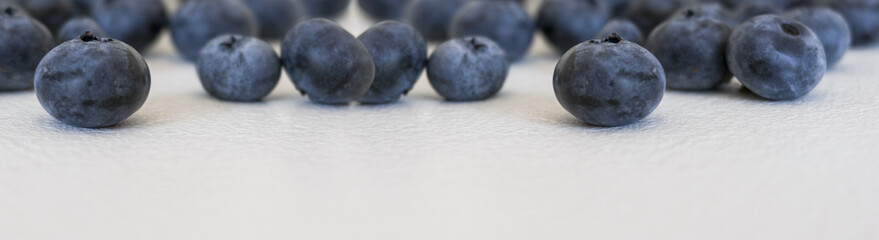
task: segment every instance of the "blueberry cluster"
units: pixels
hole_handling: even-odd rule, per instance
[[[851,46],[862,46],[879,41],[879,0],[542,0],[533,18],[524,8],[524,1],[504,0],[356,0],[357,6],[378,23],[356,37],[331,20],[347,9],[352,0],[181,0],[176,12],[169,15],[162,0],[0,0],[0,92],[34,88],[42,106],[53,116],[66,123],[82,127],[103,127],[115,125],[135,112],[145,102],[150,86],[150,71],[140,53],[148,50],[162,30],[168,27],[174,45],[184,59],[194,62],[202,85],[211,96],[228,101],[259,101],[269,94],[278,83],[284,70],[296,88],[313,102],[325,104],[383,104],[397,101],[410,90],[425,69],[430,85],[448,101],[476,101],[492,97],[502,89],[512,63],[525,58],[538,30],[558,52],[564,52],[553,73],[553,86],[560,104],[577,118],[595,126],[619,126],[634,123],[650,114],[659,105],[665,90],[710,91],[735,79],[756,95],[771,100],[791,100],[807,94],[821,81],[827,68],[834,66]],[[265,41],[280,41],[280,55]],[[428,41],[439,44],[428,56]]]

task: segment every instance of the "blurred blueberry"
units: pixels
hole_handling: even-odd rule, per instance
[[[482,36],[490,39],[502,47],[511,61],[516,61],[522,58],[527,52],[531,45],[533,38],[535,25],[533,21],[519,4],[511,1],[471,1],[462,7],[455,16],[450,27],[450,35],[455,38],[459,38],[469,36]]]
[[[572,47],[582,42],[590,39],[601,30],[609,18],[607,8],[604,4],[603,0],[546,0],[540,7],[536,24],[556,50],[563,53]]]
[[[449,38],[449,26],[455,14],[467,0],[413,0],[406,9],[405,16],[406,21],[422,34],[425,39],[433,41],[442,41]]]
[[[288,32],[282,43],[281,58],[288,75],[298,90],[305,95],[312,101],[325,104],[346,104],[358,100],[369,90],[375,76],[375,65],[369,52],[362,43],[340,26],[330,20],[324,19],[312,19],[301,23]]]
[[[281,73],[280,59],[269,44],[256,38],[237,35],[223,35],[214,39],[202,48],[196,65],[199,78],[203,87],[210,95],[222,100],[235,101],[259,101],[269,94],[275,87],[279,81]]]
[[[92,16],[102,29],[111,37],[123,41],[141,52],[145,52],[157,39],[161,31],[168,23],[168,18],[164,4],[159,0],[96,0],[92,9]]]
[[[762,15],[751,19],[740,25],[734,30],[730,38],[727,50],[727,60],[730,70],[744,86],[759,96],[772,100],[789,100],[798,98],[810,92],[822,79],[826,69],[826,63],[825,52],[819,39],[809,28],[794,20],[775,15]]]
[[[373,26],[357,38],[369,51],[375,65],[375,78],[368,92],[358,100],[362,103],[375,104],[390,103],[398,100],[401,96],[411,90],[423,71],[427,62],[427,47],[425,41],[415,29],[404,23],[396,21],[384,21]]]
[[[879,0],[826,0],[822,3],[829,5],[843,15],[851,29],[852,41],[853,46],[860,46],[876,42],[879,38]]]
[[[29,13],[33,18],[37,19],[47,27],[53,33],[59,30],[64,23],[70,18],[74,16],[75,12],[72,4],[67,0],[0,0],[1,1],[5,1],[17,4]]]
[[[92,19],[87,17],[76,17],[71,19],[63,25],[56,35],[56,42],[59,44],[72,39],[77,38],[81,35],[87,31],[98,37],[106,37],[108,36],[104,30]]]
[[[592,38],[595,39],[601,39],[614,33],[618,34],[622,38],[631,42],[641,45],[643,45],[645,40],[644,35],[636,25],[630,21],[618,19],[607,22],[603,28]]]
[[[689,3],[689,0],[636,0],[631,3],[627,11],[627,17],[640,28],[643,33],[648,33],[652,32],[653,28],[675,13],[678,9],[688,3]]]
[[[481,37],[466,37],[447,41],[436,48],[430,57],[427,68],[427,74],[429,82],[439,95],[450,101],[475,101],[490,98],[500,91],[503,86],[509,71],[509,64],[504,50],[497,44],[487,38]]]
[[[90,34],[84,34],[80,38],[65,42],[52,50],[41,61],[34,79],[37,98],[45,110],[56,119],[73,126],[91,128],[109,127],[118,123],[135,113],[144,103],[149,93],[150,85],[150,74],[148,66],[140,54],[133,48],[122,42],[106,38],[98,38]]]
[[[259,37],[266,39],[280,39],[299,21],[305,18],[304,5],[298,0],[245,0],[244,2],[248,5],[249,9],[253,12],[257,20],[260,31]]]
[[[800,22],[811,29],[818,37],[824,47],[828,68],[833,66],[840,60],[851,44],[852,40],[851,34],[849,26],[842,15],[831,9],[823,7],[802,7],[786,12],[783,16]]]
[[[603,40],[591,40],[575,46],[562,56],[555,69],[553,77],[554,90],[558,101],[567,111],[579,119],[591,125],[606,127],[612,127],[632,124],[650,115],[659,104],[664,94],[666,81],[662,65],[651,53],[639,45],[622,39],[616,35],[612,35]]]
[[[209,41],[218,36],[226,34],[235,34],[247,36],[255,36],[259,33],[257,22],[251,11],[239,0],[186,0],[178,10],[171,20],[171,32],[174,45],[184,58],[190,61],[196,61],[201,48]]]
[[[359,5],[368,15],[374,19],[379,20],[397,20],[402,19],[404,11],[408,3],[412,1],[409,0],[358,0]]]
[[[21,8],[15,4],[0,2],[0,92],[23,90],[33,87],[33,82],[35,71],[41,58],[55,46],[55,40],[47,28],[37,20],[32,18]]]
[[[777,15],[782,13],[783,9],[775,4],[767,2],[748,2],[746,3],[738,4],[734,11],[734,15],[737,21],[742,22],[746,21],[755,16],[770,14]]]
[[[316,18],[333,18],[339,16],[347,8],[350,3],[350,0],[303,0],[309,17]]]

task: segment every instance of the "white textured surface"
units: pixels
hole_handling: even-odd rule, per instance
[[[384,106],[329,107],[312,104],[295,93],[287,77],[264,103],[239,104],[212,100],[201,90],[192,64],[179,60],[166,38],[147,56],[153,75],[152,93],[144,108],[120,126],[101,130],[77,129],[60,124],[43,111],[32,92],[3,93],[0,102],[0,239],[878,239],[879,231],[879,93],[878,47],[851,51],[812,94],[794,102],[767,102],[738,92],[735,85],[712,93],[669,92],[656,112],[640,124],[607,130],[582,125],[559,106],[552,93],[551,75],[556,59],[540,39],[527,60],[514,65],[503,93],[489,101],[473,103],[443,103],[422,77],[415,91],[400,103]],[[342,21],[354,33],[364,30],[356,11]]]

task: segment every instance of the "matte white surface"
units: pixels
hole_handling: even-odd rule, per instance
[[[263,103],[231,103],[214,100],[201,90],[193,65],[179,59],[166,37],[146,56],[154,75],[151,96],[142,109],[119,127],[94,131],[64,126],[43,111],[32,92],[0,93],[0,239],[875,239],[879,238],[879,81],[876,47],[851,51],[812,94],[793,102],[768,102],[737,91],[737,84],[709,93],[669,92],[656,112],[641,123],[628,127],[605,129],[583,125],[562,109],[552,93],[551,74],[557,59],[540,37],[527,60],[514,65],[502,94],[493,99],[474,103],[443,103],[423,77],[412,94],[398,103],[385,106],[323,106],[310,103],[295,92],[288,78],[283,77],[277,90]],[[355,35],[366,29],[357,11],[341,20]]]

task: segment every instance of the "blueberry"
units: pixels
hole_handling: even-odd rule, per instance
[[[120,41],[107,38],[98,38],[87,32],[79,38],[65,42],[52,50],[39,62],[37,74],[34,79],[37,98],[43,107],[49,114],[67,124],[79,127],[96,128],[112,126],[129,117],[141,107],[147,98],[150,87],[150,74],[148,66],[142,57],[135,49]]]
[[[852,40],[851,34],[849,26],[843,16],[831,9],[824,7],[802,7],[786,12],[783,16],[800,22],[812,30],[820,40],[824,48],[828,67],[835,65],[840,60],[851,44]]]
[[[842,14],[848,22],[851,32],[853,46],[862,46],[879,40],[879,1],[875,0],[826,0],[824,2]]]
[[[91,10],[93,6],[98,0],[72,0],[70,1],[73,7],[76,14],[79,15],[89,15],[91,14]]]
[[[248,5],[249,9],[253,12],[257,20],[260,31],[259,37],[266,39],[279,39],[300,20],[305,16],[304,7],[299,0],[245,0],[244,2]]]
[[[600,39],[614,33],[627,40],[635,43],[640,45],[644,44],[644,35],[636,25],[630,21],[626,20],[612,20],[607,23],[592,39]]]
[[[362,103],[375,104],[387,103],[396,101],[411,89],[420,76],[427,62],[427,47],[425,41],[415,29],[404,23],[396,21],[384,21],[373,26],[365,32],[358,36],[358,40],[364,45],[372,57],[375,67],[375,78],[367,93],[358,101]]]
[[[269,94],[275,87],[279,81],[281,74],[281,68],[279,58],[270,45],[263,41],[255,38],[238,35],[223,35],[214,39],[202,48],[196,65],[199,78],[205,90],[211,95],[221,100],[236,101],[259,101]]]
[[[56,35],[56,40],[59,44],[72,39],[77,38],[83,33],[88,31],[96,36],[101,37],[106,37],[108,36],[104,30],[92,19],[87,17],[76,17],[71,19],[63,25]]]
[[[593,40],[579,44],[564,54],[555,69],[553,79],[554,88],[557,99],[566,110],[576,117],[589,124],[597,126],[610,127],[628,125],[646,117],[657,107],[663,97],[666,81],[663,69],[660,63],[649,51],[634,43],[624,40],[616,35],[612,35],[603,40]]]
[[[307,12],[310,17],[321,18],[330,18],[339,16],[342,12],[346,9],[350,2],[350,0],[303,0],[307,10]]]
[[[307,96],[311,101],[327,104],[346,104],[360,99],[369,89],[375,76],[375,65],[369,52],[361,42],[334,22],[326,19],[312,19],[301,23],[294,27],[285,37],[282,43],[281,58],[288,75],[298,90]]]
[[[624,17],[629,6],[634,0],[603,0],[607,3],[610,10],[611,15],[615,17]]]
[[[425,39],[435,41],[442,41],[448,39],[448,29],[454,15],[467,0],[414,0],[408,6],[404,16],[411,25],[422,34]]]
[[[12,91],[30,89],[33,85],[33,79],[37,65],[42,57],[55,46],[55,42],[49,30],[37,20],[32,18],[16,5],[8,3],[0,2],[0,91]]]
[[[688,0],[636,0],[631,3],[627,12],[627,17],[639,27],[643,33],[648,33],[652,32],[653,28],[675,13],[678,9],[688,3]]]
[[[92,8],[92,16],[109,36],[124,42],[141,52],[145,52],[157,39],[161,31],[168,23],[168,18],[164,4],[159,0],[96,0]]]
[[[785,9],[798,3],[803,1],[801,0],[722,0],[722,3],[729,7],[736,8],[742,5],[746,5],[756,3],[761,3],[765,4],[772,5],[779,9]]]
[[[70,18],[74,16],[75,11],[72,4],[67,0],[4,0],[14,3],[16,3],[29,13],[29,14],[43,23],[51,32],[55,32],[60,29],[63,24]]]
[[[737,27],[733,32],[730,38],[727,50],[727,62],[731,71],[745,87],[761,97],[773,100],[788,100],[797,98],[810,92],[821,80],[825,72],[826,67],[825,52],[819,39],[809,28],[796,21],[774,15],[763,15],[751,19]]]
[[[667,86],[672,89],[696,91],[713,89],[730,80],[732,76],[727,66],[725,53],[728,40],[733,30],[727,23],[708,14],[701,12],[699,8],[686,8],[658,26],[650,35],[645,46],[662,64],[667,80]]]
[[[783,9],[777,5],[772,3],[766,2],[746,2],[748,3],[738,4],[734,11],[735,18],[740,22],[746,21],[755,16],[771,14],[777,15],[782,13]]]
[[[737,26],[740,21],[736,20],[733,12],[724,7],[722,4],[714,2],[699,2],[695,3],[688,4],[683,7],[674,13],[676,15],[680,15],[682,11],[689,9],[696,12],[705,17],[715,19],[727,24],[732,27]]]
[[[255,36],[258,32],[258,26],[255,18],[251,11],[241,2],[237,0],[189,0],[184,2],[171,20],[171,29],[172,39],[177,49],[187,60],[195,61],[201,48],[209,41],[218,36],[225,34],[235,34],[247,36]]]
[[[531,45],[533,38],[535,25],[533,21],[519,4],[509,1],[471,1],[463,6],[454,17],[450,27],[450,35],[455,38],[470,36],[483,36],[492,40],[501,46],[506,52],[507,57],[512,61],[516,61],[520,59],[524,56]]]
[[[482,37],[466,37],[448,41],[438,46],[429,58],[427,69],[427,74],[430,84],[441,96],[450,101],[473,101],[486,99],[495,95],[503,86],[509,71],[509,64],[504,50],[490,39]]]
[[[600,31],[609,18],[607,10],[603,0],[547,0],[540,6],[538,16],[536,23],[538,27],[557,51],[564,52],[576,45],[591,38]]]
[[[402,18],[405,8],[410,1],[411,0],[358,0],[359,6],[370,16],[375,19],[380,20],[397,20]]]

